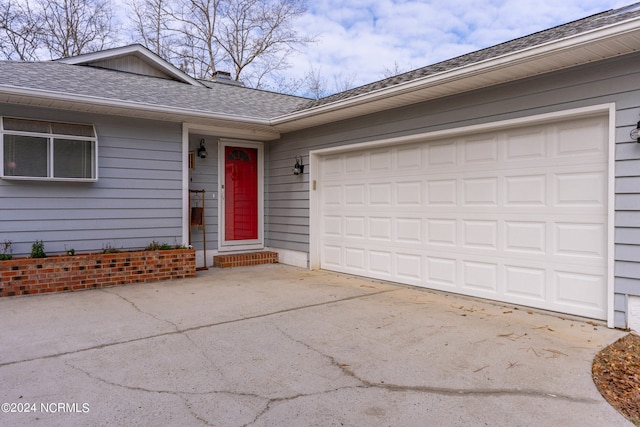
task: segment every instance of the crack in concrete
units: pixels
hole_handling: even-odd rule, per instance
[[[108,294],[113,295],[123,300],[129,304],[137,311],[142,314],[146,315],[158,321],[163,322],[169,324],[174,327],[177,332],[179,332],[179,328],[177,324],[166,319],[160,318],[153,314],[149,312],[144,311],[141,309],[132,301],[123,296],[116,291],[104,289],[100,289],[98,290]]]
[[[501,396],[517,396],[533,398],[556,399],[578,403],[598,403],[597,399],[583,398],[531,389],[510,389],[506,388],[492,389],[472,388],[468,389],[426,386],[404,385],[370,381],[360,376],[345,363],[340,363],[335,356],[325,353],[300,339],[295,338],[286,331],[274,325],[279,332],[288,339],[327,359],[331,365],[336,367],[346,376],[356,381],[356,385],[349,385],[308,393],[300,393],[291,396],[269,397],[253,393],[225,390],[191,391],[156,389],[121,384],[100,377],[67,361],[63,361],[69,368],[79,371],[91,379],[108,385],[136,392],[166,394],[174,396],[180,399],[189,413],[197,420],[206,425],[213,425],[206,419],[196,413],[188,402],[188,396],[228,395],[234,397],[245,397],[265,402],[263,409],[256,414],[255,418],[244,426],[255,424],[277,404],[289,402],[302,398],[324,395],[350,389],[377,389],[397,393],[414,393],[435,394],[453,397],[484,396],[488,397]],[[251,320],[269,317],[310,308],[364,298],[397,291],[397,288],[334,300],[294,307],[277,311],[182,329],[175,323],[142,310],[135,303],[115,292],[108,292],[120,298],[141,313],[172,326],[176,330],[117,342],[103,344],[86,348],[17,361],[0,363],[0,367],[33,361],[66,356],[104,348],[178,334],[185,336],[202,354],[217,371],[221,372],[205,351],[192,340],[188,333],[193,331]]]
[[[220,374],[223,375],[223,372],[214,362],[203,349],[196,344],[187,332],[181,331],[177,324],[167,319],[161,318],[157,316],[152,313],[142,310],[137,304],[125,297],[113,289],[100,289],[102,292],[116,296],[123,300],[129,304],[137,311],[142,314],[146,315],[154,319],[172,325],[175,331],[185,337],[202,356],[209,362],[210,366]]]
[[[391,392],[435,394],[451,397],[485,396],[489,397],[500,396],[515,396],[539,398],[553,398],[578,403],[597,403],[598,401],[594,399],[576,397],[567,395],[527,389],[467,389],[425,386],[414,386],[385,383],[375,383],[361,377],[348,367],[347,363],[339,363],[336,357],[325,353],[305,342],[292,336],[281,328],[274,324],[275,328],[288,339],[329,360],[330,364],[341,370],[343,374],[359,382],[361,384],[335,388],[312,393],[301,393],[294,396],[274,398],[269,399],[265,407],[251,422],[244,425],[246,427],[256,423],[260,418],[267,414],[274,405],[278,403],[292,401],[304,397],[309,397],[333,393],[337,391],[352,389],[379,389]]]
[[[255,398],[263,400],[270,400],[267,397],[252,393],[248,393],[223,390],[194,391],[178,390],[154,389],[117,383],[95,375],[88,371],[72,364],[68,361],[64,361],[65,365],[70,368],[78,371],[82,373],[92,380],[97,381],[110,386],[121,388],[131,391],[142,392],[156,394],[166,394],[180,396],[203,396],[217,394]]]
[[[386,293],[398,291],[400,289],[389,289],[382,291],[364,294],[338,299],[284,309],[272,312],[239,318],[181,329],[176,329],[175,331],[165,332],[110,343],[106,343],[74,350],[19,360],[0,363],[0,368],[17,364],[60,357],[84,352],[94,350],[98,350],[114,346],[143,341],[151,339],[185,333],[220,326],[269,317],[292,312],[328,305],[374,296]],[[173,324],[171,321],[167,323]]]

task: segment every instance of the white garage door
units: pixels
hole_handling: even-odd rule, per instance
[[[608,122],[606,117],[588,117],[440,140],[327,155],[320,158],[317,183],[319,216],[318,245],[321,268],[601,319],[605,319],[607,312],[607,158]]]

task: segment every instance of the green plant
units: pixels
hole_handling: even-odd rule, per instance
[[[161,243],[154,241],[153,241],[144,249],[149,251],[156,250],[167,250],[172,249],[175,247],[166,243]]]
[[[44,250],[44,244],[42,240],[35,240],[37,241],[32,244],[32,247],[30,255],[31,258],[45,258],[46,254]]]
[[[71,256],[75,255],[75,250],[72,248],[66,251],[67,256],[68,255]]]
[[[105,254],[111,254],[120,252],[119,250],[110,244],[106,244],[103,248],[102,253]]]
[[[0,253],[0,260],[8,260],[12,259],[12,255],[11,250],[12,241],[8,240],[5,240],[0,246],[2,249],[2,253]]]

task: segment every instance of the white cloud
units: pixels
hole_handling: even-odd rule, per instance
[[[286,73],[292,77],[302,78],[312,67],[321,73],[327,81],[331,81],[334,75],[356,75],[355,84],[365,84],[382,78],[384,69],[393,69],[396,62],[402,70],[414,69],[561,24],[593,14],[629,4],[628,0],[429,0],[309,0],[308,11],[297,23],[300,32],[315,36],[317,41],[309,45],[301,52],[289,58],[292,68]]]

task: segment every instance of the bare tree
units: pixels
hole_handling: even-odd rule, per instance
[[[111,44],[117,37],[112,16],[111,4],[109,0],[0,0],[0,51],[6,59],[38,60],[45,56],[52,58],[66,57],[103,49]]]
[[[220,49],[215,40],[215,33],[218,21],[221,0],[179,0],[180,4],[176,11],[170,12],[170,18],[174,23],[176,30],[180,37],[180,45],[178,53],[179,61],[178,67],[197,78],[206,79],[211,79],[217,70],[217,65],[220,58]]]
[[[327,80],[321,74],[321,70],[315,68],[311,66],[309,71],[305,76],[305,82],[304,86],[306,90],[305,96],[315,99],[319,99],[328,95],[329,93],[327,85]]]
[[[293,19],[301,15],[305,12],[304,0],[232,0],[222,4],[222,16],[216,36],[217,42],[226,54],[233,68],[234,79],[238,80],[245,69],[251,65],[259,62],[262,74],[286,67],[286,61],[282,61],[297,46],[312,41],[299,35],[292,26]]]
[[[326,77],[322,75],[321,69],[317,69],[312,66],[305,76],[302,86],[305,96],[315,99],[319,99],[335,93],[346,91],[353,88],[357,78],[356,74],[343,75],[343,73],[333,73],[333,87],[330,86]]]
[[[396,60],[394,64],[393,68],[385,68],[382,72],[382,77],[386,79],[387,78],[393,77],[408,71],[408,69],[406,69],[400,66]]]
[[[293,24],[295,19],[305,12],[305,0],[133,0],[131,18],[132,32],[137,40],[154,52],[196,78],[211,79],[219,69],[232,72],[233,78],[254,87],[266,87],[276,81],[275,72],[289,68],[288,57],[295,49],[313,40],[298,33]],[[30,60],[41,59],[48,54],[50,58],[67,57],[103,49],[114,44],[118,37],[112,0],[0,0],[0,52],[5,58]],[[301,81],[294,81],[293,85],[298,86]]]
[[[173,24],[172,17],[175,13],[172,8],[174,2],[170,0],[134,0],[132,4],[132,12],[131,21],[134,27],[133,30],[136,37],[141,42],[149,49],[161,57],[170,61],[175,60],[177,50],[179,45]]]
[[[335,92],[343,92],[348,90],[354,88],[357,77],[356,73],[346,75],[342,73],[338,73],[333,76]]]
[[[38,40],[39,30],[38,22],[29,4],[10,0],[2,0],[0,3],[0,53],[2,57],[11,60],[33,60],[37,59]]]
[[[75,56],[83,53],[100,50],[110,45],[117,35],[112,22],[113,13],[110,0],[35,0],[40,9],[38,16],[41,27],[41,33],[40,37],[44,47],[49,51],[51,58]]]

